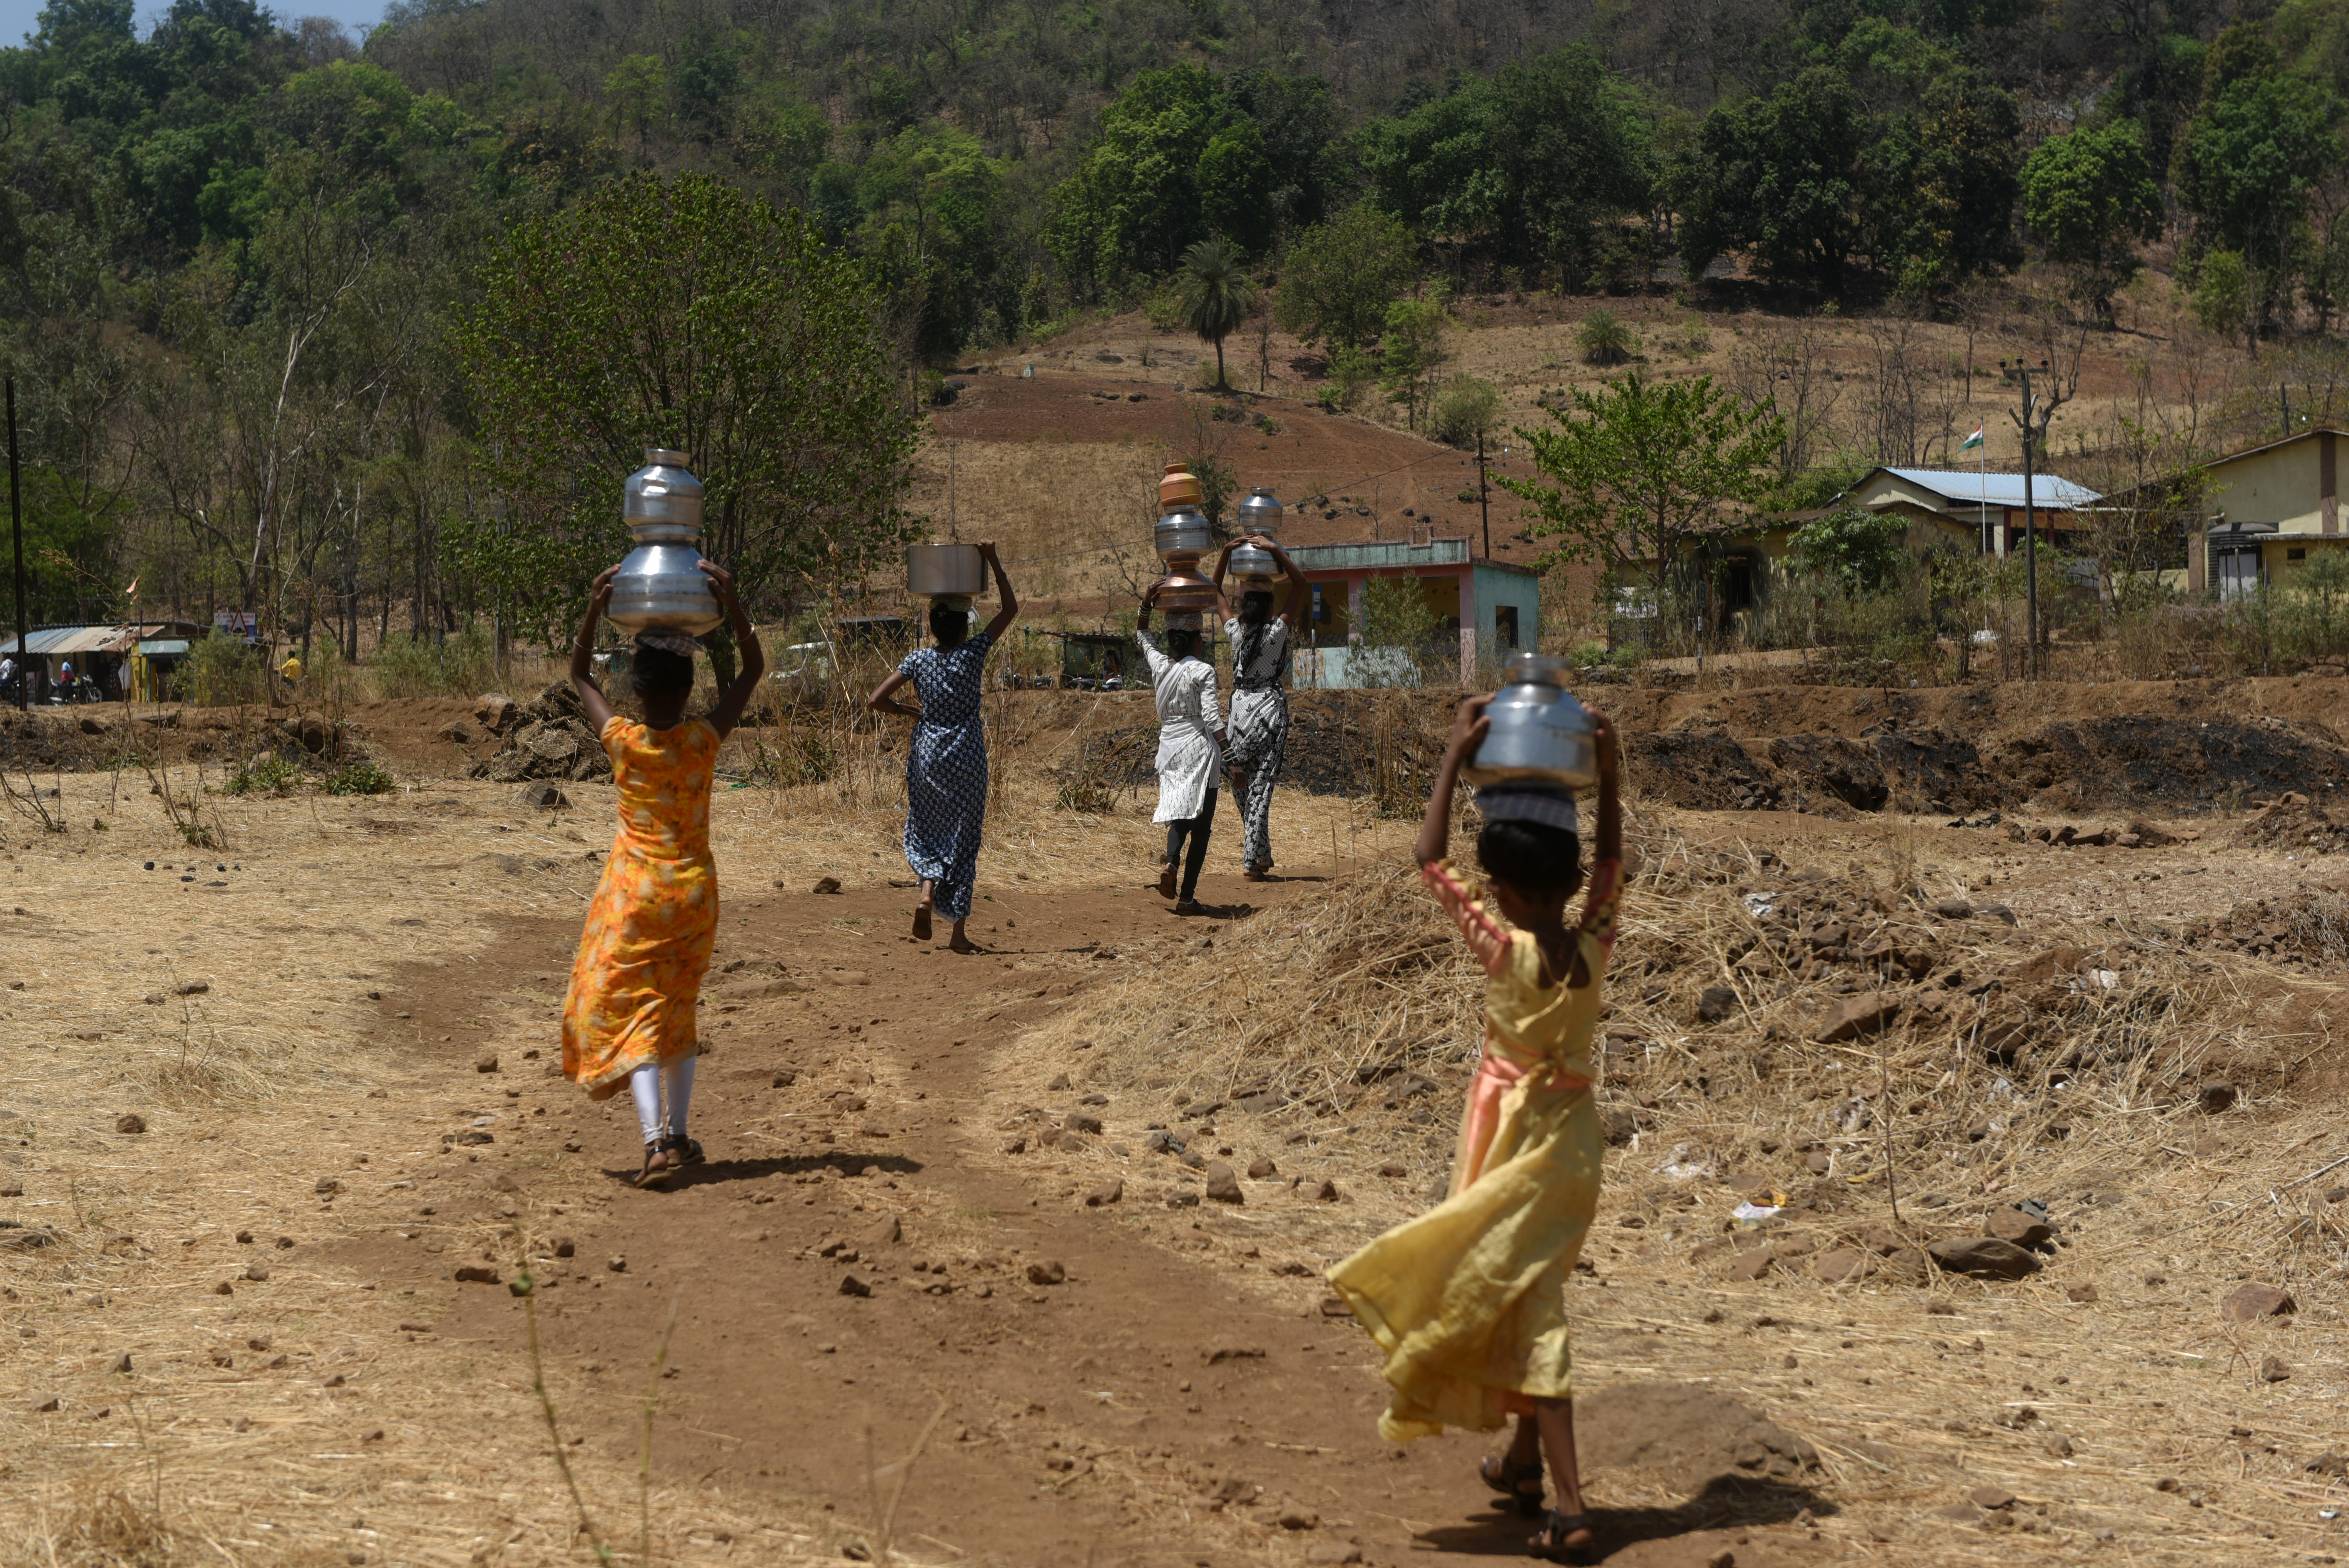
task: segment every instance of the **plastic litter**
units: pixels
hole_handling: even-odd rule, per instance
[[[1743,895],[1742,902],[1748,914],[1757,919],[1766,917],[1775,912],[1779,894],[1773,892],[1750,892]]]
[[[1732,1218],[1740,1229],[1752,1229],[1778,1215],[1784,1206],[1782,1202],[1765,1205],[1742,1201],[1732,1212]],[[1781,1196],[1774,1193],[1773,1198]]]

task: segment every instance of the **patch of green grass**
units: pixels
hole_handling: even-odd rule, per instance
[[[387,771],[368,760],[354,760],[343,764],[328,775],[324,782],[325,790],[332,796],[375,795],[389,792],[396,788],[396,782]]]
[[[302,783],[302,770],[297,763],[279,756],[255,759],[229,779],[223,788],[226,793],[240,796],[254,793],[279,794],[289,793]]]

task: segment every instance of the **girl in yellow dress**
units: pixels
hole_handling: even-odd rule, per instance
[[[1494,787],[1480,789],[1477,855],[1506,926],[1494,922],[1447,856],[1452,798],[1458,769],[1484,739],[1485,696],[1462,704],[1416,848],[1425,883],[1455,921],[1488,978],[1485,1038],[1478,1070],[1469,1088],[1448,1198],[1434,1210],[1384,1234],[1331,1270],[1329,1278],[1383,1351],[1391,1398],[1380,1431],[1398,1444],[1455,1426],[1492,1430],[1519,1418],[1508,1454],[1483,1461],[1481,1477],[1531,1516],[1541,1513],[1544,1450],[1559,1499],[1527,1551],[1550,1561],[1590,1561],[1595,1539],[1584,1515],[1573,1440],[1571,1364],[1563,1292],[1596,1210],[1604,1152],[1593,1099],[1589,1047],[1600,1012],[1601,978],[1615,936],[1620,875],[1620,828],[1615,728],[1594,711],[1599,777],[1596,853],[1581,921],[1569,929],[1564,906],[1583,882],[1575,801],[1564,792]]]
[[[609,603],[616,566],[599,575],[573,652],[569,677],[613,762],[620,822],[575,954],[562,1023],[564,1075],[601,1100],[629,1086],[645,1142],[637,1186],[654,1185],[704,1156],[685,1130],[698,1042],[695,1009],[719,920],[718,886],[709,842],[709,807],[716,756],[764,674],[763,652],[726,572],[703,561],[742,657],[741,668],[706,718],[684,717],[694,682],[693,640],[683,633],[647,631],[634,642],[631,680],[647,717],[641,724],[620,717],[592,679],[595,626]]]

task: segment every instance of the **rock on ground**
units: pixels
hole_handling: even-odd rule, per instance
[[[2042,1265],[2039,1259],[2020,1245],[1993,1237],[1964,1237],[1934,1242],[1926,1250],[1942,1270],[1981,1277],[2016,1281],[2038,1271]]]
[[[1586,1473],[1638,1470],[1686,1497],[1695,1497],[1720,1479],[1799,1483],[1818,1470],[1819,1458],[1812,1445],[1724,1395],[1690,1384],[1635,1383],[1609,1387],[1576,1401],[1578,1450]]]

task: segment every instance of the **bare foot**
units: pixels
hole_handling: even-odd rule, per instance
[[[954,923],[948,944],[949,950],[960,954],[973,954],[981,950],[968,938],[963,921],[958,920]]]

